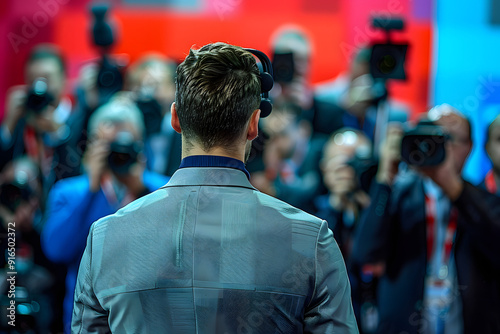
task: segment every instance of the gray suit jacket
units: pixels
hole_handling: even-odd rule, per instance
[[[79,270],[72,323],[72,333],[323,333],[358,333],[351,302],[350,287],[343,259],[327,223],[274,198],[261,193],[253,188],[242,171],[229,168],[184,168],[177,171],[166,186],[138,200],[93,224]]]

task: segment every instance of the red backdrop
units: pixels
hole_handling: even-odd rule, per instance
[[[161,6],[150,7],[126,5],[119,0],[111,1],[113,7],[112,16],[118,25],[119,39],[113,53],[128,55],[131,62],[147,51],[160,51],[178,60],[183,59],[191,46],[196,45],[200,46],[209,42],[222,41],[259,49],[268,52],[271,34],[281,25],[290,23],[302,26],[311,38],[314,49],[311,78],[313,83],[331,79],[346,69],[353,51],[359,46],[382,36],[371,28],[369,19],[372,14],[403,16],[407,21],[406,31],[393,34],[395,40],[406,40],[410,42],[407,65],[408,81],[403,83],[392,83],[390,89],[394,96],[409,103],[414,114],[427,109],[431,43],[430,0],[415,1],[407,0],[295,0],[279,1],[259,0],[198,0],[199,5],[192,9]],[[90,43],[88,0],[5,0],[0,2],[0,36],[5,36],[0,42],[3,51],[0,55],[0,105],[4,105],[6,91],[11,85],[23,83],[23,63],[30,48],[41,42],[51,42],[60,45],[67,59],[70,78],[74,80],[81,65],[96,56],[96,52]],[[72,88],[71,80],[67,90]]]

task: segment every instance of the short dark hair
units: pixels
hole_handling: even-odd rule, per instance
[[[36,46],[31,50],[29,54],[26,63],[26,67],[37,61],[41,60],[50,59],[54,59],[60,67],[61,73],[66,73],[66,67],[64,58],[60,49],[54,45],[48,44],[41,44]]]
[[[177,68],[176,87],[176,110],[184,137],[189,143],[194,139],[200,143],[205,152],[214,147],[231,146],[241,134],[253,111],[259,108],[261,87],[259,72],[254,56],[243,48],[223,43],[207,44],[198,50],[191,49],[188,56]]]

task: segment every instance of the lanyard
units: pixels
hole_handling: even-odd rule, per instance
[[[497,193],[498,189],[496,182],[495,182],[493,170],[490,170],[487,174],[485,178],[485,182],[486,188],[490,193],[495,194]]]
[[[437,215],[436,208],[436,199],[432,197],[425,195],[426,212],[427,256],[427,260],[429,261],[433,253],[435,245],[435,223]],[[442,264],[446,266],[449,262],[455,234],[456,230],[458,213],[456,208],[452,208],[450,214],[449,218],[449,222],[446,228],[446,232],[445,236],[444,245],[441,257]]]

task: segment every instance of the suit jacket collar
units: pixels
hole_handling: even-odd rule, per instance
[[[189,167],[178,169],[171,178],[167,185],[162,188],[189,186],[216,186],[241,187],[256,190],[251,184],[243,171],[237,169],[221,167]]]

